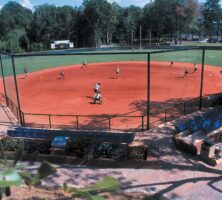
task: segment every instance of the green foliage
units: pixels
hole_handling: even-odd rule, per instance
[[[104,198],[98,194],[102,192],[114,192],[119,190],[120,186],[119,180],[109,176],[106,176],[101,180],[95,183],[90,185],[83,188],[81,188],[69,187],[65,182],[63,185],[64,191],[69,193],[71,194],[73,198],[78,197],[83,197],[87,199],[88,200],[104,200]]]
[[[40,51],[44,50],[44,49],[43,45],[44,47],[43,43],[37,43],[33,42],[35,43],[31,43],[31,50],[34,51]]]
[[[39,179],[43,179],[50,175],[54,174],[55,172],[56,174],[56,169],[50,165],[50,163],[46,161],[45,161],[41,163],[41,165],[38,170],[39,178]]]
[[[18,149],[16,153],[14,161],[13,166],[16,166],[17,162],[22,159],[22,157],[24,153],[24,142],[22,139],[21,144]]]
[[[159,40],[161,35],[177,38],[179,33],[206,34],[210,35],[217,34],[221,34],[221,29],[220,22],[222,10],[218,0],[207,0],[202,9],[197,0],[156,0],[151,3],[147,3],[143,8],[132,6],[122,8],[116,3],[111,3],[107,0],[84,0],[82,5],[78,8],[69,6],[57,7],[53,5],[45,4],[35,7],[34,13],[29,9],[22,7],[18,2],[8,2],[2,9],[0,13],[0,49],[14,52],[31,51],[36,51],[49,49],[50,43],[56,40],[70,39],[74,43],[75,47],[81,47],[98,46],[101,44],[110,44],[115,43],[120,44],[129,45],[139,38],[140,34],[140,25],[142,25],[142,38],[148,38],[148,30],[152,31],[152,37],[155,37],[155,41]],[[197,10],[204,10],[202,13]]]
[[[24,180],[25,184],[29,186],[29,187],[33,186],[37,186],[41,184],[41,180],[51,175],[56,173],[56,169],[52,166],[51,166],[49,162],[45,161],[43,161],[38,169],[38,172],[34,174],[30,174],[29,172],[25,171],[19,172],[19,173]]]
[[[220,4],[220,0],[207,0],[205,4],[204,5],[203,11],[204,23],[206,33],[211,37],[219,31],[218,30],[219,26],[220,28],[221,20],[222,10]],[[217,33],[217,37],[218,35],[218,33]]]
[[[41,183],[41,179],[43,179],[48,176],[53,174],[56,173],[56,169],[47,162],[46,161],[42,162],[41,166],[39,167],[37,172],[34,174],[32,174],[24,169],[25,165],[18,165],[18,161],[23,157],[24,151],[24,141],[22,140],[19,144],[18,150],[17,150],[14,161],[13,163],[8,161],[5,154],[2,141],[0,139],[0,156],[4,159],[0,161],[0,166],[2,166],[2,168],[0,174],[0,198],[2,194],[2,188],[8,188],[9,192],[10,190],[10,186],[21,186],[23,182],[30,187],[39,185]]]
[[[2,172],[0,174],[0,187],[3,188],[13,186],[21,186],[22,182],[22,178],[18,172],[15,168],[10,168],[6,169]]]

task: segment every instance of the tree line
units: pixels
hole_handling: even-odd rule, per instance
[[[51,43],[55,40],[69,40],[73,42],[75,47],[97,47],[102,44],[107,44],[130,45],[142,38],[143,41],[156,40],[160,40],[161,37],[173,39],[177,40],[186,34],[196,35],[200,37],[221,37],[222,29],[222,9],[220,4],[220,0],[206,0],[206,2],[201,4],[196,0],[158,0],[152,1],[143,7],[131,6],[125,8],[121,7],[116,3],[110,3],[106,0],[84,0],[80,7],[73,7],[69,6],[57,7],[54,5],[45,4],[37,6],[33,11],[21,6],[19,3],[11,1],[4,5],[0,11],[0,49],[7,51],[21,52],[24,51],[35,51],[49,49]]]

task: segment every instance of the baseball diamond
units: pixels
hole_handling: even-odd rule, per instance
[[[107,128],[110,122],[113,129],[141,129],[142,123],[146,122],[146,117],[147,105],[146,101],[147,95],[147,61],[114,61],[112,62],[88,63],[88,70],[81,70],[81,64],[77,64],[46,69],[29,73],[29,77],[26,79],[23,74],[17,75],[17,81],[18,85],[21,109],[24,115],[25,124],[29,126],[46,126],[50,123],[54,125],[75,128]],[[195,98],[199,98],[200,92],[201,70],[196,73],[190,73],[187,77],[183,78],[184,66],[191,72],[193,71],[193,63],[175,62],[173,66],[169,68],[169,61],[152,61],[150,65],[151,66],[150,75],[150,103],[151,121],[160,120],[164,117],[161,109]],[[221,92],[221,81],[220,68],[213,66],[205,65],[203,96]],[[101,84],[101,91],[103,98],[103,104],[93,104],[93,93],[92,89],[94,85],[98,80]],[[8,95],[13,102],[17,102],[13,84],[7,84]],[[121,76],[117,81],[115,71],[117,65],[121,70]],[[58,79],[58,75],[62,70],[66,75],[64,79]],[[5,77],[5,82],[12,82],[13,77]]]

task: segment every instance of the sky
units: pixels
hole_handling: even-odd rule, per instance
[[[57,6],[69,5],[72,6],[77,6],[77,7],[81,5],[83,1],[83,0],[48,0],[13,0],[19,2],[21,5],[30,9],[33,10],[33,7],[39,5],[46,3],[51,4],[53,4]],[[133,5],[142,7],[146,4],[150,2],[150,0],[107,0],[112,3],[113,2],[117,2],[120,6],[125,7],[130,6],[128,5]],[[0,0],[0,9],[4,4],[8,2],[8,0]],[[204,2],[206,0],[199,0],[200,2]],[[222,0],[220,0],[221,4],[222,6]]]

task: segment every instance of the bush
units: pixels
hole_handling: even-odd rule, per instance
[[[17,139],[9,137],[4,137],[3,139],[2,137],[2,141],[1,139],[3,145],[4,151],[7,151],[14,152],[18,150],[19,146],[21,146],[21,139]]]
[[[130,147],[129,148],[127,144],[118,144],[104,143],[91,140],[85,140],[87,139],[75,141],[71,139],[68,142],[68,143],[66,151],[66,155],[73,156],[77,157],[82,159],[89,160],[101,158],[110,158],[116,160],[121,160],[134,159],[143,160],[145,156],[147,150],[145,146]]]
[[[128,159],[137,160],[144,160],[146,156],[147,151],[147,147],[145,146],[138,146],[134,147],[129,147],[128,151],[128,155],[127,157]]]
[[[10,137],[5,137],[1,139],[3,146],[3,147],[5,151],[16,152],[21,144],[22,142],[22,140],[24,140],[24,150],[25,152],[30,154],[35,153],[46,154],[50,154],[51,141],[49,140],[45,140],[29,139],[22,139]]]
[[[115,160],[126,160],[128,155],[128,148],[127,144],[115,144],[111,146],[113,146],[113,148],[111,158]]]
[[[28,139],[30,140],[25,140],[24,143],[24,148],[25,152],[32,154],[32,153],[49,154],[50,154],[51,142],[50,140],[44,140]]]
[[[87,139],[83,139],[81,140],[75,141],[71,139],[68,142],[66,150],[66,154],[70,156],[74,156],[79,158],[83,158],[88,160],[90,159],[94,159],[98,157],[97,154],[96,150],[98,147],[100,143],[97,142],[92,140]]]

